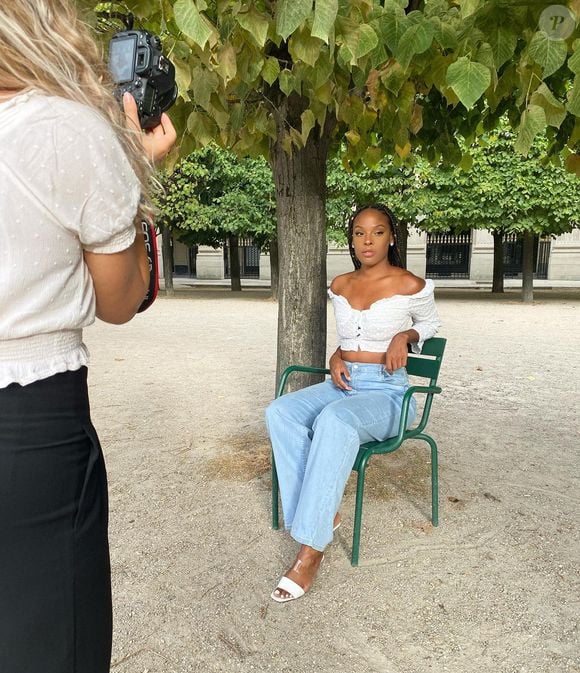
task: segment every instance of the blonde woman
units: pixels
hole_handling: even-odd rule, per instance
[[[82,342],[82,329],[98,317],[113,324],[131,320],[147,291],[148,271],[143,237],[136,232],[136,224],[146,208],[151,163],[162,158],[175,142],[175,131],[166,115],[153,133],[141,133],[134,99],[126,99],[124,115],[111,93],[111,84],[99,50],[74,11],[71,0],[11,0],[0,3],[0,671],[7,673],[105,673],[109,670],[111,646],[111,601],[107,525],[107,486],[102,452],[90,418],[87,391],[88,352]]]

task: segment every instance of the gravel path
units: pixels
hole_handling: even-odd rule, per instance
[[[293,558],[296,545],[286,534],[269,529],[269,450],[262,414],[274,391],[277,306],[260,290],[235,295],[223,289],[195,289],[160,298],[153,308],[124,327],[97,324],[84,334],[92,355],[90,382],[93,415],[106,455],[110,479],[111,543],[115,613],[114,673],[251,672],[436,673],[560,673],[580,671],[578,640],[578,532],[579,490],[580,292],[537,292],[534,305],[523,306],[514,292],[499,298],[476,291],[438,291],[438,303],[448,347],[440,380],[445,393],[435,401],[430,429],[440,446],[441,507],[439,528],[429,525],[428,455],[422,444],[411,442],[394,455],[375,459],[368,472],[359,569],[351,568],[349,561],[354,503],[351,480],[342,507],[344,523],[328,553],[315,587],[304,599],[278,606],[268,597],[278,577]],[[329,352],[334,345],[334,326],[329,323]]]

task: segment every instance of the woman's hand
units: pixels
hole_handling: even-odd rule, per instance
[[[385,354],[385,368],[389,374],[391,374],[398,369],[406,366],[408,353],[407,347],[409,342],[407,334],[403,332],[396,334],[392,339]]]
[[[344,380],[350,381],[350,374],[348,368],[342,358],[339,348],[331,357],[329,361],[329,366],[331,374],[331,381],[339,388],[345,390],[353,390]]]
[[[141,133],[141,141],[149,160],[154,164],[160,162],[169,152],[175,143],[177,136],[175,129],[170,119],[167,114],[163,113],[161,117],[161,121],[159,125],[146,131],[141,129],[136,101],[130,93],[126,92],[123,96],[123,107],[130,127],[140,131]]]

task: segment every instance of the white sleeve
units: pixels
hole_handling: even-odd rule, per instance
[[[66,221],[78,236],[84,250],[99,253],[115,253],[128,248],[132,243],[136,234],[134,222],[140,198],[140,184],[114,131],[108,123],[91,110],[78,106],[73,119],[69,118],[59,131],[58,175],[65,178],[66,204],[62,204],[66,212]]]
[[[434,288],[432,280],[428,280],[424,289],[412,297],[410,301],[410,314],[412,322],[412,327],[419,335],[419,341],[411,344],[412,352],[417,354],[421,353],[425,341],[435,335],[441,324],[435,303],[433,290]]]

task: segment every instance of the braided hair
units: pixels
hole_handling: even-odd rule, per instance
[[[356,209],[349,218],[348,227],[348,246],[352,261],[356,270],[361,269],[361,263],[356,256],[353,243],[353,239],[354,223],[359,214],[367,210],[375,210],[383,214],[388,218],[393,238],[394,244],[389,247],[387,258],[390,264],[397,267],[405,268],[399,250],[397,240],[397,232],[398,222],[393,212],[386,206],[382,204],[367,204]]]

